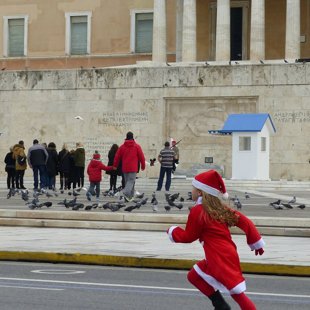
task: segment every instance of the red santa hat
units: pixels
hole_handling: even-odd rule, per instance
[[[213,170],[209,170],[209,171],[196,175],[193,181],[192,180],[192,185],[196,188],[218,198],[222,195],[224,199],[228,199],[228,194],[226,190],[224,182],[222,178],[217,171]]]
[[[98,160],[100,159],[100,154],[99,153],[95,153],[94,155],[93,153],[93,159]]]

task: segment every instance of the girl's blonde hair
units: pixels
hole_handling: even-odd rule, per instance
[[[201,190],[202,194],[202,206],[204,210],[212,219],[220,222],[221,223],[225,223],[229,226],[235,226],[237,223],[239,219],[238,215],[218,198],[207,193]]]

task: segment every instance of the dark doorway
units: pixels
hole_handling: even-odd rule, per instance
[[[242,35],[243,27],[242,29],[243,21],[243,11],[242,7],[233,7],[235,8],[231,8],[231,19],[230,26],[231,38],[230,43],[231,41],[231,60],[242,60]]]

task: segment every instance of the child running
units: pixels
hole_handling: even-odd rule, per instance
[[[93,158],[88,165],[87,169],[87,173],[89,176],[90,185],[86,193],[86,196],[89,201],[91,201],[91,196],[96,194],[96,198],[98,205],[99,203],[100,191],[100,183],[102,179],[102,170],[106,171],[110,171],[114,168],[111,166],[106,166],[101,162],[100,157],[100,155],[96,150],[94,155],[93,153]]]
[[[212,304],[216,310],[227,310],[231,309],[219,291],[229,293],[243,310],[256,310],[254,303],[245,295],[246,286],[244,278],[241,271],[240,262],[235,243],[232,240],[229,227],[236,226],[244,231],[247,239],[247,243],[252,251],[255,250],[255,255],[262,255],[264,252],[263,248],[265,244],[254,224],[243,214],[228,207],[226,204],[222,203],[219,197],[228,198],[226,191],[224,181],[214,169],[197,175],[192,182],[193,187],[192,192],[192,197],[196,204],[190,211],[185,230],[180,227],[173,226],[168,229],[168,234],[171,242],[190,243],[198,239],[202,245],[205,253],[205,259],[198,262],[188,273],[188,280],[211,300]]]

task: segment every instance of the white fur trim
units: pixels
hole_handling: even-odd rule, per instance
[[[171,226],[168,231],[168,235],[171,242],[175,242],[173,238],[172,233],[175,228],[177,228],[177,226]]]
[[[217,290],[217,289],[221,291],[222,292],[228,293],[232,295],[233,294],[239,294],[245,291],[246,290],[246,286],[245,281],[243,281],[229,291],[223,284],[218,281],[213,277],[207,274],[201,270],[197,264],[195,264],[194,267],[195,270],[199,276],[215,289]]]
[[[226,200],[228,200],[229,196],[229,195],[226,191],[223,195],[223,199]]]
[[[197,179],[193,179],[192,184],[195,188],[199,189],[213,196],[218,197],[219,197],[220,193],[220,191],[215,188],[209,186],[196,180]]]
[[[249,244],[249,247],[252,249],[250,250],[254,250],[262,248],[265,246],[265,243],[263,239],[262,238],[260,239],[256,242],[252,244]]]

